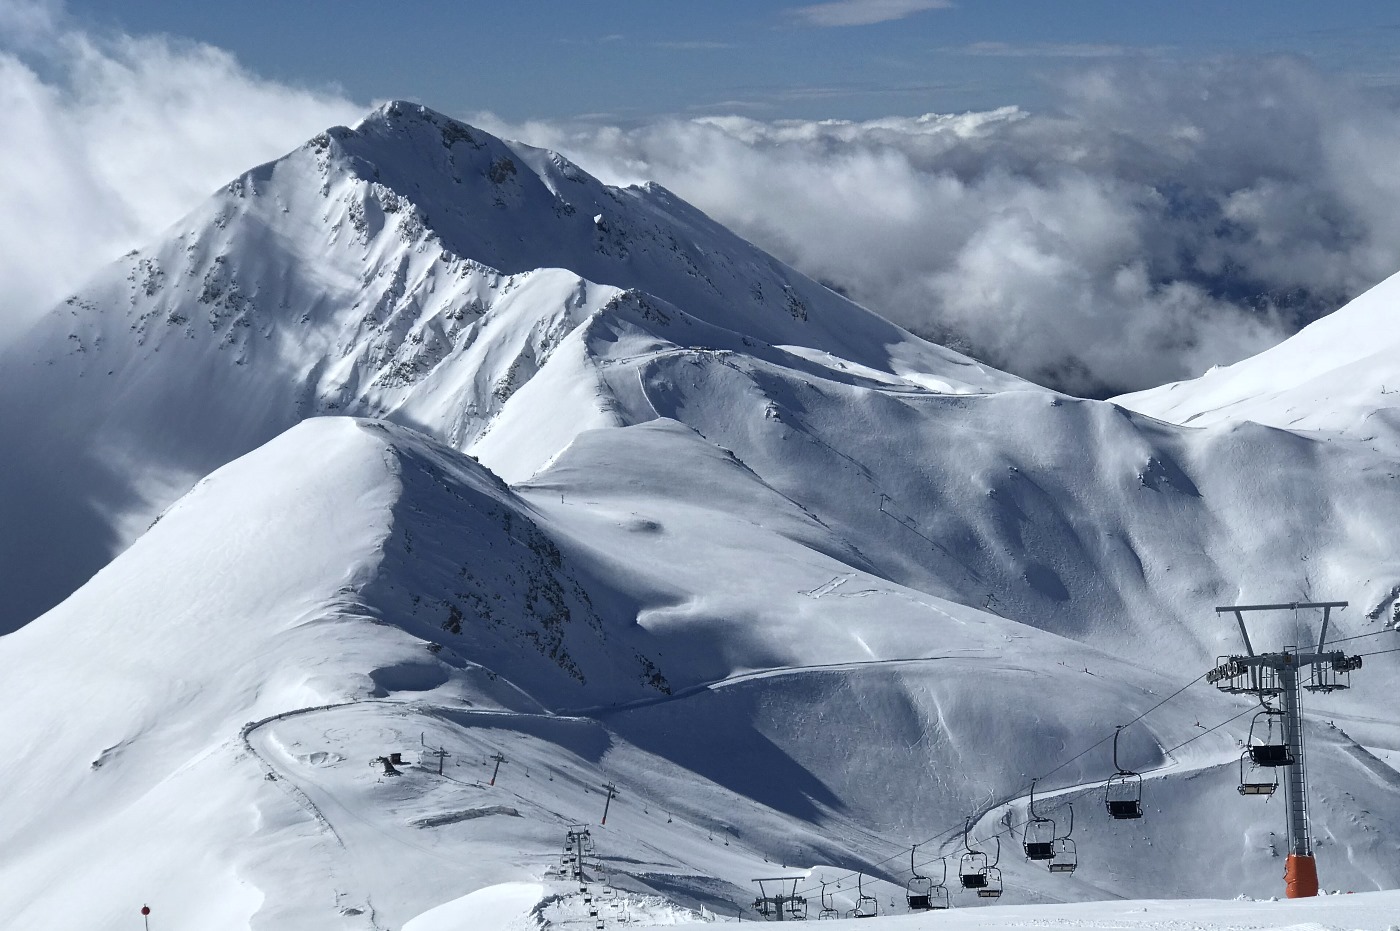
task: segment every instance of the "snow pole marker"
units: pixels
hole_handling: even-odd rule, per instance
[[[140,911],[146,931],[149,931],[149,917],[151,910],[148,905],[143,905]]]

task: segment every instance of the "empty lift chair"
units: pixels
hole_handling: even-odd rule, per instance
[[[1072,837],[1074,819],[1072,803],[1069,808],[1069,825],[1066,834],[1062,837],[1056,837],[1054,842],[1055,846],[1054,854],[1047,865],[1050,872],[1055,873],[1073,873],[1077,866],[1077,849]]]
[[[1118,738],[1123,726],[1119,726],[1115,731],[1113,747],[1113,760],[1116,771],[1108,780],[1106,786],[1106,807],[1110,816],[1117,820],[1137,819],[1142,817],[1141,797],[1142,779],[1140,775],[1123,767],[1118,761]]]
[[[1241,754],[1239,766],[1240,781],[1238,787],[1239,794],[1246,796],[1258,796],[1271,797],[1279,787],[1279,780],[1277,767],[1270,770],[1271,776],[1266,778],[1258,765],[1254,764],[1249,751],[1245,750]],[[1246,760],[1250,765],[1246,771]]]
[[[1003,887],[1001,873],[998,867],[1000,851],[1000,840],[997,836],[996,841],[997,851],[994,858],[984,871],[984,882],[982,887],[977,890],[977,895],[981,898],[998,898],[1002,895]]]
[[[1255,715],[1250,727],[1248,751],[1252,761],[1257,767],[1276,767],[1292,765],[1295,761],[1285,741],[1282,719],[1285,712],[1265,705],[1263,710]],[[1278,737],[1274,736],[1274,720],[1278,720]]]
[[[855,908],[849,912],[847,917],[854,918],[871,918],[878,916],[878,901],[874,896],[863,893],[863,874],[858,874],[858,895]]]
[[[931,897],[933,883],[930,878],[922,875],[918,872],[915,860],[916,851],[918,845],[914,845],[911,849],[910,863],[911,877],[906,887],[906,901],[910,911],[932,910]]]
[[[978,849],[971,848],[969,843],[970,819],[965,822],[964,840],[965,852],[961,858],[959,870],[959,880],[964,889],[980,890],[987,885],[987,869],[990,864],[985,853]]]
[[[1050,861],[1054,856],[1055,848],[1056,826],[1053,820],[1036,815],[1034,807],[1035,781],[1032,781],[1028,807],[1028,820],[1023,831],[1023,847],[1026,858],[1033,861]]]
[[[826,890],[827,882],[821,881],[821,908],[817,918],[820,920],[839,919],[841,917],[839,911],[835,909],[833,901],[829,898]]]
[[[915,863],[915,854],[918,844],[911,849],[911,878],[906,889],[907,903],[910,911],[941,910],[949,907],[949,892],[946,886],[946,873],[947,867],[946,858],[939,858],[942,865],[942,879],[936,884],[931,878],[918,873]]]

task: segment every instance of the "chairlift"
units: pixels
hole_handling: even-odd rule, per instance
[[[1140,819],[1143,814],[1141,805],[1142,777],[1138,774],[1123,767],[1118,761],[1118,739],[1123,726],[1119,726],[1115,731],[1113,746],[1113,760],[1116,772],[1109,777],[1106,786],[1106,803],[1107,811],[1114,820]]]
[[[950,896],[946,884],[947,864],[946,857],[939,860],[942,866],[942,879],[936,883],[930,878],[918,873],[914,861],[918,844],[911,849],[911,879],[906,889],[907,904],[911,911],[940,910],[950,908]]]
[[[1023,832],[1023,846],[1026,858],[1033,861],[1048,861],[1054,858],[1056,827],[1054,820],[1035,815],[1034,802],[1035,783],[1033,779],[1028,806],[1028,819]]]
[[[877,917],[879,909],[878,901],[874,896],[863,893],[863,874],[858,874],[858,895],[855,908],[848,912],[848,918],[868,918]]]
[[[997,851],[996,856],[983,872],[984,880],[983,886],[977,890],[977,895],[981,898],[998,898],[1002,895],[1003,887],[1001,873],[998,867],[1000,852],[1000,840],[997,836],[996,841]]]
[[[1260,796],[1269,797],[1273,795],[1279,786],[1279,780],[1277,768],[1272,768],[1272,780],[1265,779],[1259,771],[1260,767],[1252,761],[1251,753],[1247,750],[1241,753],[1239,768],[1240,778],[1238,789],[1239,794],[1246,796]],[[1246,760],[1251,761],[1248,774],[1245,767]]]
[[[981,889],[987,885],[987,870],[989,866],[987,855],[979,849],[971,848],[968,837],[970,832],[970,818],[965,823],[964,841],[965,851],[960,860],[959,877],[961,885],[966,889]]]
[[[946,885],[946,858],[940,858],[943,871],[943,879],[935,884],[931,878],[918,873],[915,863],[915,854],[918,844],[911,848],[911,878],[906,888],[906,899],[910,911],[921,911],[949,908],[949,895]]]
[[[1265,705],[1264,709],[1257,713],[1251,723],[1248,742],[1248,752],[1254,765],[1264,767],[1275,767],[1293,765],[1294,759],[1285,741],[1283,719],[1284,711]],[[1274,737],[1274,720],[1279,719],[1277,743]],[[1256,732],[1260,730],[1264,731],[1258,738],[1260,742],[1256,743]],[[1260,728],[1261,719],[1265,727]]]
[[[911,877],[906,887],[906,897],[908,908],[912,911],[922,911],[931,909],[931,892],[933,883],[931,879],[918,873],[915,861],[915,856],[918,844],[911,847]]]
[[[947,857],[941,857],[939,861],[941,865],[941,876],[939,882],[934,885],[930,893],[931,906],[935,910],[945,910],[951,908],[950,892],[946,884],[947,876]]]
[[[827,882],[823,880],[821,883],[821,909],[818,916],[818,920],[838,919],[841,917],[839,911],[834,907],[834,903],[828,896],[826,890]]]
[[[1053,856],[1047,865],[1050,872],[1055,873],[1073,873],[1077,866],[1077,849],[1072,837],[1074,818],[1072,804],[1069,804],[1069,826],[1065,836],[1055,838],[1054,843],[1055,847]]]

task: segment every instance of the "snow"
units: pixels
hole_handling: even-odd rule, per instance
[[[1400,341],[1395,324],[1400,303],[1400,274],[1378,284],[1337,311],[1318,320],[1276,347],[1232,365],[1214,367],[1199,379],[1162,386],[1114,399],[1124,406],[1174,423],[1203,426],[1248,420],[1286,429],[1340,431],[1356,436],[1394,434],[1400,402]]]
[[[911,843],[928,870],[959,854],[966,817],[976,844],[1000,835],[1007,893],[996,908],[958,892],[953,913],[887,921],[1144,928],[1383,927],[1338,896],[1311,903],[1185,902],[1278,893],[1282,800],[1242,799],[1235,789],[1252,707],[1198,682],[1123,732],[1123,760],[1146,775],[1144,820],[1113,823],[1102,810],[1108,736],[1240,646],[1215,604],[1344,596],[1333,634],[1361,653],[1395,643],[1383,624],[1400,590],[1400,514],[1385,393],[1289,397],[1318,407],[1314,428],[1197,417],[1190,426],[1037,388],[916,338],[783,267],[658,187],[609,189],[551,153],[499,140],[408,104],[391,104],[237,180],[163,239],[103,273],[0,361],[0,460],[4,579],[6,714],[0,720],[0,908],[13,928],[120,926],[144,900],[168,926],[224,929],[575,926],[676,924],[750,905],[753,876],[802,875],[851,909],[854,872],[885,906],[902,896]],[[1400,722],[1386,711],[1397,683],[1395,656],[1374,656],[1350,692],[1306,697],[1314,824],[1323,885],[1360,892],[1391,887],[1400,858]],[[1036,806],[1063,825],[1073,804],[1081,868],[1055,876],[1017,854],[1029,780],[1044,774]],[[581,885],[561,870],[561,842],[573,825],[588,825],[597,847]],[[1293,644],[1315,619],[1280,614],[1253,628],[1259,648]],[[1342,365],[1377,312],[1326,337]],[[394,776],[372,761],[397,750],[406,762]],[[605,784],[619,791],[601,825]]]
[[[469,928],[496,931],[531,931],[538,926],[531,914],[534,908],[545,895],[545,886],[529,883],[506,883],[482,889],[432,909],[408,921],[403,927],[403,931],[462,931]]]

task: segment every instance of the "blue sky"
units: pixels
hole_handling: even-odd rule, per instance
[[[611,121],[643,120],[663,114],[741,113],[759,118],[853,118],[1042,104],[1045,78],[1096,60],[1150,57],[1190,60],[1220,56],[1294,53],[1369,86],[1400,86],[1400,5],[1379,0],[1328,3],[1297,0],[956,0],[850,0],[813,4],[780,0],[524,0],[488,3],[439,0],[387,4],[379,0],[242,0],[174,4],[166,0],[72,0],[68,12],[93,26],[138,34],[167,33],[227,48],[252,70],[278,80],[339,90],[357,100],[409,97],[450,112],[492,111],[507,119],[552,119],[596,115]]]

